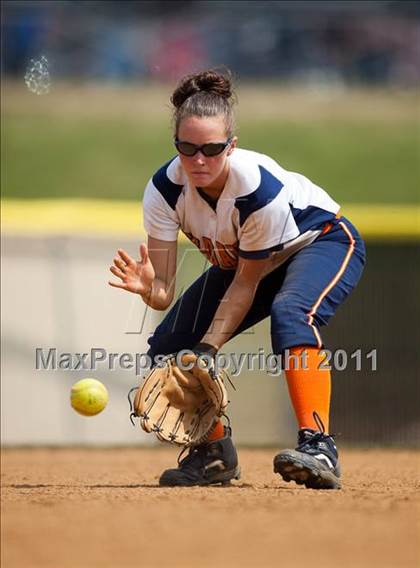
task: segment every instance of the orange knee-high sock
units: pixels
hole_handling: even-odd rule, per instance
[[[318,430],[318,426],[314,420],[313,413],[315,411],[321,419],[324,425],[326,434],[328,433],[329,423],[329,413],[331,389],[331,372],[326,369],[322,369],[322,363],[325,359],[325,354],[319,352],[319,349],[315,347],[304,346],[302,347],[294,347],[289,350],[290,357],[285,362],[285,372],[290,396],[299,426],[299,428],[310,428]]]
[[[218,440],[224,437],[224,427],[221,421],[219,420],[218,420],[213,428],[213,429],[207,439],[208,442],[210,442]]]

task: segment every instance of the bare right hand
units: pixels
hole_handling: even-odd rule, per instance
[[[149,257],[148,250],[146,244],[142,243],[139,248],[140,256],[140,260],[136,261],[127,252],[122,249],[117,250],[119,256],[113,259],[114,264],[110,267],[110,271],[121,280],[121,282],[109,281],[109,285],[134,293],[142,295],[146,295],[150,294],[155,276],[155,271]]]

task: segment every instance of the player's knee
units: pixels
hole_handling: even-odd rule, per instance
[[[290,325],[297,325],[307,321],[307,310],[298,296],[296,296],[289,294],[280,294],[272,305],[271,312],[271,317],[272,329],[280,331],[289,329]]]
[[[300,338],[305,339],[308,325],[308,317],[307,312],[300,302],[295,298],[285,296],[273,304],[271,311],[271,335],[273,347],[279,354],[283,349],[285,344],[299,344]]]

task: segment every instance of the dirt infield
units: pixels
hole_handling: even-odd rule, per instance
[[[156,449],[9,449],[2,452],[2,568],[50,567],[54,568],[129,567],[268,567],[292,565],[296,567],[415,567],[420,561],[419,546],[419,452],[394,450],[342,451],[343,487],[341,491],[315,491],[285,483],[272,472],[272,460],[275,450],[240,450],[242,479],[230,487],[162,489],[157,486],[159,473],[176,462],[177,450],[163,447]]]

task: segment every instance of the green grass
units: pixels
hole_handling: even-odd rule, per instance
[[[140,199],[146,181],[167,157],[174,153],[170,145],[169,131],[165,132],[163,126],[140,130],[126,121],[77,120],[50,123],[41,117],[7,117],[4,121],[3,140],[2,196],[12,198],[85,197],[120,199]]]
[[[82,115],[40,111],[33,102],[34,107],[21,109],[5,104],[2,128],[2,196],[9,198],[81,197],[138,200],[141,196],[146,182],[158,167],[174,155],[167,113],[131,117],[127,112],[99,115],[86,113]],[[307,120],[291,120],[273,115],[239,121],[240,146],[269,154],[287,169],[302,173],[324,188],[339,202],[418,203],[420,180],[420,141],[418,120],[401,119],[368,121],[362,118],[350,120],[346,117],[329,120],[324,117]]]
[[[394,124],[338,123],[284,124],[273,123],[246,125],[241,131],[241,141],[245,147],[252,147],[273,157],[286,169],[302,173],[329,192],[337,201],[348,203],[384,202],[414,203],[419,201],[420,173],[420,139],[418,125],[408,123]]]

